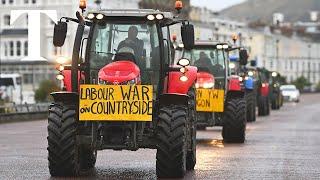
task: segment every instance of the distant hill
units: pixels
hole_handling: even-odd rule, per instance
[[[220,15],[229,17],[233,19],[244,21],[255,21],[259,20],[267,23],[272,22],[272,17],[273,13],[280,13],[284,14],[285,21],[293,22],[298,21],[309,21],[310,17],[309,12],[312,11],[320,11],[320,0],[246,0],[248,1],[230,7],[221,11]],[[320,19],[320,13],[319,16]]]

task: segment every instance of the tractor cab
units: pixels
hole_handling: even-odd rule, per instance
[[[228,48],[228,44],[224,43],[215,42],[209,41],[196,41],[194,47],[191,51],[184,50],[183,57],[191,60],[191,65],[198,67],[198,70],[196,88],[215,89],[225,89],[227,82],[227,76],[231,74],[228,68],[227,68],[229,64],[227,58],[228,60],[228,55],[226,49]]]
[[[135,151],[141,148],[157,149],[157,161],[156,165],[158,177],[183,177],[186,171],[194,168],[196,162],[195,115],[195,97],[191,96],[197,75],[197,68],[190,65],[190,61],[184,58],[178,60],[177,65],[171,65],[174,60],[172,54],[174,49],[171,41],[169,27],[173,25],[180,25],[182,42],[186,49],[191,49],[194,44],[194,28],[189,22],[172,13],[148,9],[126,10],[116,10],[102,9],[98,11],[85,12],[86,0],[80,0],[80,6],[82,13],[76,12],[77,19],[63,16],[54,28],[53,44],[57,47],[63,46],[67,34],[69,22],[74,22],[78,24],[74,44],[71,65],[65,64],[65,58],[57,59],[59,73],[56,77],[62,81],[63,86],[62,91],[53,93],[54,102],[50,107],[48,133],[49,168],[52,176],[79,175],[81,171],[94,167],[97,151],[105,149]],[[177,0],[175,5],[178,12],[182,9],[182,2]],[[68,140],[73,143],[68,145],[67,149],[63,149]],[[71,158],[60,158],[66,154]],[[174,132],[184,132],[179,134]]]
[[[211,41],[196,41],[192,50],[183,50],[183,58],[190,59],[191,65],[196,66],[198,69],[196,85],[196,99],[197,121],[197,128],[203,131],[206,127],[217,126],[223,126],[222,136],[226,142],[236,142],[240,143],[244,142],[245,138],[246,121],[245,114],[245,107],[244,94],[241,87],[240,77],[236,74],[232,74],[232,68],[230,68],[229,53],[228,54],[230,47],[228,43],[215,42]],[[233,114],[242,114],[237,117]]]

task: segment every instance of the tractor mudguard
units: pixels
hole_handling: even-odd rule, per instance
[[[261,95],[267,97],[265,96],[269,96],[269,84],[267,83],[262,83],[262,85],[260,91]]]
[[[53,98],[55,102],[62,102],[66,104],[77,104],[77,103],[79,100],[79,94],[74,92],[62,91],[60,92],[54,92],[50,94]]]
[[[245,87],[245,89],[252,90],[254,89],[254,81],[252,77],[248,77],[245,81],[244,83]]]
[[[228,90],[231,91],[241,91],[241,86],[240,81],[238,76],[231,76],[229,80]]]
[[[172,94],[164,94],[160,95],[159,100],[160,104],[163,105],[172,105],[170,104],[179,105],[188,105],[188,100],[189,96],[188,95],[180,94],[174,94],[170,93]]]
[[[166,93],[169,94],[178,94],[187,95],[187,94],[189,90],[194,84],[196,80],[197,76],[197,67],[191,66],[187,66],[189,67],[186,67],[188,71],[185,74],[185,76],[189,79],[186,81],[181,81],[180,78],[182,75],[182,73],[180,72],[169,72],[168,82],[167,86],[168,88]]]
[[[245,94],[245,92],[241,91],[231,91],[227,92],[227,99],[230,98],[244,98]]]
[[[63,82],[64,86],[66,90],[66,91],[71,92],[72,92],[71,76],[71,70],[63,70],[62,73],[64,77]],[[84,75],[82,74],[80,77],[80,71],[78,71],[78,84],[80,87],[80,79],[84,79]]]

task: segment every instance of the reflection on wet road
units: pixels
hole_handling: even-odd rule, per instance
[[[268,117],[258,118],[256,123],[249,123],[247,129],[247,141],[243,144],[225,144],[222,140],[220,127],[209,128],[207,131],[198,131],[197,142],[197,164],[194,171],[188,173],[184,179],[318,179],[320,176],[320,121],[319,117],[320,111],[320,95],[306,95],[302,97],[302,102],[298,104],[291,103],[287,104],[279,111],[272,111],[272,116]],[[31,122],[6,124],[0,124],[0,179],[50,179],[47,164],[46,135],[46,121],[35,121]],[[142,149],[136,152],[128,151],[111,151],[107,150],[98,153],[98,158],[95,170],[83,173],[83,179],[156,179],[155,164],[155,150]]]

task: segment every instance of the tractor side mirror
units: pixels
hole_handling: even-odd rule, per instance
[[[257,61],[255,60],[251,60],[250,62],[250,66],[255,67],[257,66]]]
[[[181,35],[184,46],[185,49],[187,50],[191,50],[193,48],[195,40],[194,42],[194,26],[190,24],[186,24],[181,27]]]
[[[62,47],[64,44],[66,38],[67,30],[67,24],[66,22],[62,22],[60,21],[56,24],[55,24],[54,28],[53,43],[55,47]]]
[[[248,62],[248,56],[249,58],[247,50],[243,49],[241,49],[239,53],[239,61],[241,65],[246,65]]]

